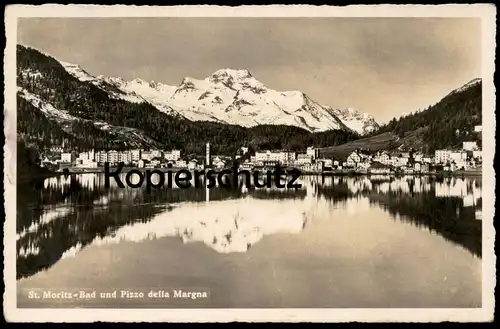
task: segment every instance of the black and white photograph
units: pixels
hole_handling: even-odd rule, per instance
[[[221,7],[152,7],[53,5],[7,7],[6,20],[4,135],[5,279],[4,314],[12,322],[93,321],[283,321],[343,322],[348,321],[493,321],[495,275],[493,218],[494,214],[495,97],[493,84],[496,10],[493,4],[447,6],[399,6],[313,7],[275,6]]]

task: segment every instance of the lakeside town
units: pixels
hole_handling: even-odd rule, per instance
[[[394,173],[417,174],[464,171],[480,173],[482,161],[481,148],[476,141],[463,141],[461,149],[443,149],[437,150],[432,154],[426,154],[416,151],[395,151],[381,150],[374,152],[364,149],[357,149],[353,151],[345,158],[323,157],[318,148],[309,147],[303,152],[295,152],[287,150],[262,150],[251,153],[248,147],[242,146],[234,156],[222,155],[211,155],[210,150],[210,144],[206,143],[206,155],[186,156],[179,150],[137,149],[117,151],[91,150],[79,153],[65,149],[64,145],[51,148],[43,158],[41,165],[55,171],[62,171],[66,169],[73,172],[84,171],[101,171],[106,161],[113,167],[122,161],[126,167],[143,168],[175,168],[193,170],[200,170],[211,168],[218,170],[231,167],[236,159],[240,169],[249,170],[271,168],[278,164],[284,167],[293,167],[305,173],[341,173],[390,174]],[[481,133],[481,126],[475,126],[474,133]]]

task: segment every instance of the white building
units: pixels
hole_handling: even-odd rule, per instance
[[[163,153],[163,157],[168,161],[176,161],[180,159],[181,155],[181,151],[177,150],[171,150],[173,151]]]
[[[310,157],[311,155],[313,160],[317,159],[319,156],[319,149],[317,149],[313,147],[307,147],[306,154],[310,155]]]
[[[178,159],[175,159],[174,155],[172,153],[168,152],[169,153],[164,153],[164,159],[168,161],[175,161]]]
[[[482,159],[482,151],[480,150],[476,150],[472,152],[473,154],[473,158],[474,158]]]
[[[253,170],[254,166],[249,162],[244,162],[246,163],[241,164],[239,168],[239,170]]]
[[[452,151],[450,154],[450,160],[455,162],[462,161],[466,160],[467,158],[467,153],[463,151]]]
[[[462,149],[468,151],[473,151],[478,149],[477,142],[473,141],[464,141],[463,144]]]
[[[474,126],[474,131],[477,132],[482,132],[482,125],[478,125]]]
[[[141,151],[140,149],[130,150],[131,157],[131,161],[134,162],[138,162],[141,158]]]
[[[153,153],[150,151],[141,151],[141,158],[142,160],[146,160],[151,161],[153,158]]]
[[[454,165],[456,169],[461,170],[467,170],[469,167],[469,163],[464,159],[461,159],[457,160],[452,160],[452,164]]]
[[[107,152],[103,151],[101,151],[96,154],[96,159],[99,163],[103,163],[108,162],[108,156]]]
[[[463,169],[465,170],[469,168],[469,165],[467,161],[467,152],[465,151],[454,151],[450,154],[451,164],[453,164],[452,169],[453,170],[459,170]]]
[[[186,168],[187,166],[187,162],[184,160],[178,160],[175,162],[175,166],[179,168]]]
[[[109,163],[117,163],[119,159],[119,152],[115,150],[112,150],[108,152],[108,154],[107,159]]]
[[[298,154],[296,159],[295,162],[297,164],[303,165],[304,164],[312,164],[313,160],[313,156],[309,154]]]
[[[389,174],[391,171],[389,166],[380,162],[373,162],[368,169],[368,171],[372,174]]]
[[[223,169],[225,167],[226,163],[222,160],[216,163],[214,163],[215,167],[218,169]]]
[[[211,158],[210,147],[210,143],[206,143],[206,155],[205,164],[206,166],[210,166],[211,164]],[[189,165],[188,163],[188,169],[189,167],[190,163]]]
[[[422,163],[421,166],[421,172],[422,172],[426,173],[429,172],[429,163]]]
[[[365,152],[361,151],[353,151],[348,157],[346,161],[346,165],[349,167],[362,167],[364,168],[368,166],[371,162],[371,155]]]
[[[323,162],[317,162],[315,163],[310,163],[304,164],[301,166],[303,171],[310,172],[321,172],[323,169]]]
[[[151,152],[152,158],[161,158],[162,156],[162,152],[159,150],[152,150]]]
[[[295,152],[285,151],[280,153],[282,153],[282,155],[281,155],[284,160],[283,163],[288,164],[294,163],[296,159],[297,156]]]
[[[127,164],[132,162],[132,155],[130,151],[123,151],[119,153],[119,162],[123,162],[123,163]]]
[[[404,173],[411,174],[413,174],[415,170],[413,169],[415,168],[411,167],[403,166],[402,168]]]
[[[408,157],[396,156],[391,156],[391,165],[392,165],[396,167],[400,167],[408,165],[409,159]]]
[[[45,157],[41,162],[43,167],[46,163],[51,164],[54,162],[52,161],[46,156]]]
[[[175,149],[171,151],[171,153],[174,158],[174,160],[178,160],[179,159],[181,155],[181,151],[176,149]]]
[[[414,168],[415,172],[421,172],[421,169],[422,167],[420,162],[415,162],[414,164]]]
[[[79,168],[97,168],[97,162],[93,160],[89,159],[79,159],[77,164],[76,167]]]
[[[380,152],[374,157],[374,161],[380,162],[381,163],[385,165],[389,165],[391,163],[390,161],[390,157],[388,153],[389,152],[383,151],[381,152]]]
[[[50,151],[56,153],[62,153],[64,151],[63,147],[59,146],[54,146],[50,148]]]
[[[212,162],[213,165],[217,167],[220,164],[218,163],[223,163],[224,165],[224,161],[218,156],[214,156],[216,157],[213,157]]]
[[[359,162],[361,161],[361,157],[358,153],[354,151],[348,157],[346,161],[346,165],[350,167],[356,167]]]
[[[198,165],[198,161],[195,159],[192,160],[191,159],[187,165],[188,169],[192,170],[196,169]]]
[[[89,160],[94,160],[94,152],[93,150],[88,152],[83,152],[79,153],[78,158],[78,160],[82,161]]]
[[[324,166],[325,167],[329,167],[329,168],[333,167],[333,160],[331,159],[318,159],[317,162],[323,162]]]
[[[450,150],[436,150],[435,153],[435,163],[441,163],[441,164],[449,162],[451,159],[451,155],[452,151]]]
[[[150,164],[149,162],[150,167],[154,168],[159,167],[161,162],[159,161],[161,160],[153,159],[155,160],[151,160]]]
[[[178,161],[176,160],[180,159],[180,150],[173,150],[169,152],[164,152],[164,158],[168,161]]]
[[[75,160],[74,155],[73,153],[68,152],[66,153],[61,153],[61,162],[67,163],[71,163]]]
[[[360,161],[362,162],[357,163],[357,168],[364,169],[368,169],[371,165],[371,161],[367,159],[364,161]]]
[[[255,155],[255,162],[262,162],[275,161],[279,162],[283,164],[291,163],[295,161],[295,152],[281,151],[273,151],[267,150],[269,151],[261,152],[256,152]]]
[[[414,161],[418,162],[422,162],[423,160],[423,155],[420,153],[414,153],[413,156]]]

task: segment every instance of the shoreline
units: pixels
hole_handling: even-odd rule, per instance
[[[407,176],[422,176],[455,177],[459,176],[478,177],[482,176],[482,170],[445,172],[407,173],[376,173],[351,171],[325,171],[321,172],[303,171],[299,172],[301,176],[382,176],[392,176],[396,177]],[[66,173],[61,171],[55,172],[47,173],[39,177],[44,179],[56,176],[82,174],[104,174],[105,172],[103,167],[98,168],[67,168],[70,170]],[[200,169],[175,168],[149,168],[123,167],[120,173],[127,173],[133,170],[141,172],[145,172],[149,170],[158,170],[165,173],[170,172],[175,173],[181,170],[186,170],[192,173],[196,171],[200,172],[203,171],[208,171],[209,169],[198,170]],[[227,168],[219,170],[212,169],[216,174],[224,170],[232,170],[232,168]],[[113,172],[118,168],[116,167],[111,167],[109,171]],[[292,176],[292,173],[288,172],[283,175]],[[255,170],[250,170],[251,174],[257,171]]]
[[[358,172],[322,172],[315,175],[334,176],[392,176],[396,177],[407,176],[440,176],[444,177],[449,176],[474,176],[478,177],[482,176],[482,171],[457,171],[453,172],[428,172],[422,173],[424,172],[402,173],[380,173]],[[300,173],[303,175],[308,175],[308,173]]]

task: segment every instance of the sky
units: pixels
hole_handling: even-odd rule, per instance
[[[319,103],[337,108],[354,108],[373,115],[378,122],[386,122],[391,119],[436,103],[450,91],[481,75],[481,27],[479,19],[469,18],[225,18],[172,17],[168,18],[20,18],[18,22],[18,43],[36,48],[61,60],[79,65],[92,75],[118,76],[128,80],[139,78],[177,86],[185,76],[202,79],[221,68],[248,69],[255,78],[271,88],[281,91],[300,90]]]

